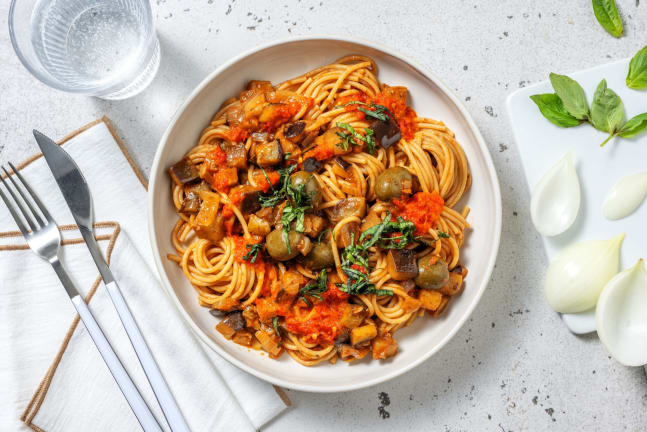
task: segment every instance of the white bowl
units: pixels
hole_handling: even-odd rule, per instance
[[[500,189],[493,164],[483,139],[470,115],[448,88],[439,79],[419,65],[390,49],[371,42],[339,37],[304,37],[274,42],[246,52],[222,65],[201,82],[176,113],[160,142],[152,168],[148,196],[148,217],[151,245],[163,285],[190,326],[204,343],[236,366],[271,383],[292,389],[314,392],[334,392],[354,390],[386,381],[415,367],[434,354],[451,339],[471,314],[487,286],[498,253],[502,216]],[[440,319],[419,318],[410,326],[395,333],[401,351],[389,361],[364,361],[354,364],[339,362],[335,365],[325,364],[309,368],[300,365],[285,354],[278,361],[224,339],[214,328],[217,322],[206,309],[198,305],[196,293],[176,264],[166,259],[166,254],[174,251],[170,239],[170,233],[178,218],[172,204],[167,168],[181,158],[197,141],[200,134],[225,99],[237,95],[251,79],[269,80],[277,83],[333,61],[347,54],[362,54],[372,57],[378,64],[380,81],[393,85],[403,85],[409,88],[413,108],[421,115],[441,120],[454,131],[467,156],[473,178],[472,187],[460,204],[468,204],[471,210],[468,220],[472,227],[467,233],[460,257],[469,270],[463,293],[452,300],[448,309]]]

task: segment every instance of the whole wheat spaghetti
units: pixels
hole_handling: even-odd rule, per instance
[[[178,264],[196,291],[198,302],[219,319],[216,328],[222,336],[242,345],[266,350],[273,359],[286,353],[303,365],[312,366],[324,361],[355,361],[371,353],[373,359],[384,359],[398,353],[394,332],[427,312],[434,318],[445,309],[451,297],[461,291],[467,271],[460,263],[460,248],[464,241],[469,208],[455,208],[472,182],[466,157],[453,132],[440,121],[418,116],[407,104],[408,90],[404,87],[392,87],[377,81],[378,67],[368,56],[349,56],[274,86],[266,81],[252,81],[239,96],[226,101],[185,158],[168,169],[173,181],[172,199],[179,218],[170,236],[176,252],[167,257]]]

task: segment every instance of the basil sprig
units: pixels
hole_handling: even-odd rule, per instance
[[[612,90],[607,87],[606,81],[604,78],[599,84],[594,94],[591,109],[591,114],[590,121],[595,128],[601,131],[613,134],[622,123],[624,116],[624,106],[620,97]]]
[[[347,131],[348,132],[337,132],[336,134],[340,137],[341,141],[336,145],[344,150],[348,150],[351,145],[358,145],[358,142],[364,142],[367,144],[367,148],[370,154],[374,154],[376,145],[374,138],[374,131],[368,127],[364,129],[366,135],[362,135],[356,131],[354,127],[347,123],[339,122],[335,125]]]
[[[310,307],[312,305],[308,297],[313,297],[322,300],[321,295],[328,290],[327,281],[327,271],[328,270],[324,269],[318,274],[316,279],[311,281],[303,287],[299,289],[299,295],[306,305]]]
[[[613,36],[617,38],[621,37],[623,33],[623,26],[622,21],[618,12],[615,0],[592,0],[593,10],[596,18],[602,27]]]
[[[607,87],[606,80],[602,80],[596,89],[590,110],[583,89],[576,81],[564,75],[550,73],[550,80],[556,93],[552,94],[540,94],[529,96],[537,106],[544,117],[557,126],[565,128],[575,126],[582,122],[588,122],[600,131],[606,132],[610,135],[600,146],[604,146],[611,138],[618,136],[625,138],[631,138],[647,130],[647,113],[640,114],[623,123],[625,111],[621,98],[612,90]]]
[[[530,97],[537,105],[544,117],[554,124],[560,127],[571,127],[579,125],[581,121],[569,113],[564,106],[559,96],[553,93],[547,93],[545,94],[538,94],[530,96]]]
[[[626,80],[626,85],[631,88],[636,89],[643,89],[647,88],[647,45],[637,52],[635,56],[631,59]]]

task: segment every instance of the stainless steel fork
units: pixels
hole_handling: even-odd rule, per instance
[[[82,320],[88,332],[142,427],[146,432],[153,431],[162,431],[159,424],[111,346],[87,305],[70,278],[59,258],[61,238],[57,225],[44,205],[13,164],[8,163],[16,176],[12,176],[4,166],[2,168],[8,180],[7,182],[0,172],[0,180],[8,192],[8,197],[0,186],[0,195],[32,251],[51,264]]]

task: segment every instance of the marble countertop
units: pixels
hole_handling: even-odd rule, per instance
[[[487,291],[471,318],[447,346],[431,359],[400,378],[366,389],[347,393],[323,395],[289,391],[295,407],[268,426],[267,431],[330,430],[535,431],[635,431],[647,429],[647,379],[642,368],[624,368],[609,357],[595,336],[577,337],[569,333],[545,302],[540,288],[547,261],[539,237],[530,224],[529,195],[505,109],[505,99],[514,89],[546,79],[549,72],[567,73],[633,55],[647,41],[647,2],[618,0],[625,26],[625,37],[614,40],[595,21],[589,0],[496,1],[474,0],[396,2],[392,1],[351,2],[339,0],[267,1],[205,0],[195,1],[157,0],[152,3],[162,50],[162,60],[158,75],[146,91],[128,100],[115,102],[65,94],[49,89],[29,75],[13,53],[6,30],[0,33],[0,161],[20,161],[35,151],[30,129],[37,128],[57,138],[105,114],[112,120],[138,165],[148,174],[158,142],[171,116],[193,87],[216,67],[239,52],[274,39],[311,34],[356,36],[381,42],[415,59],[441,77],[464,102],[484,136],[495,163],[502,189],[504,224],[498,261]],[[0,5],[0,16],[7,18],[8,1]]]

